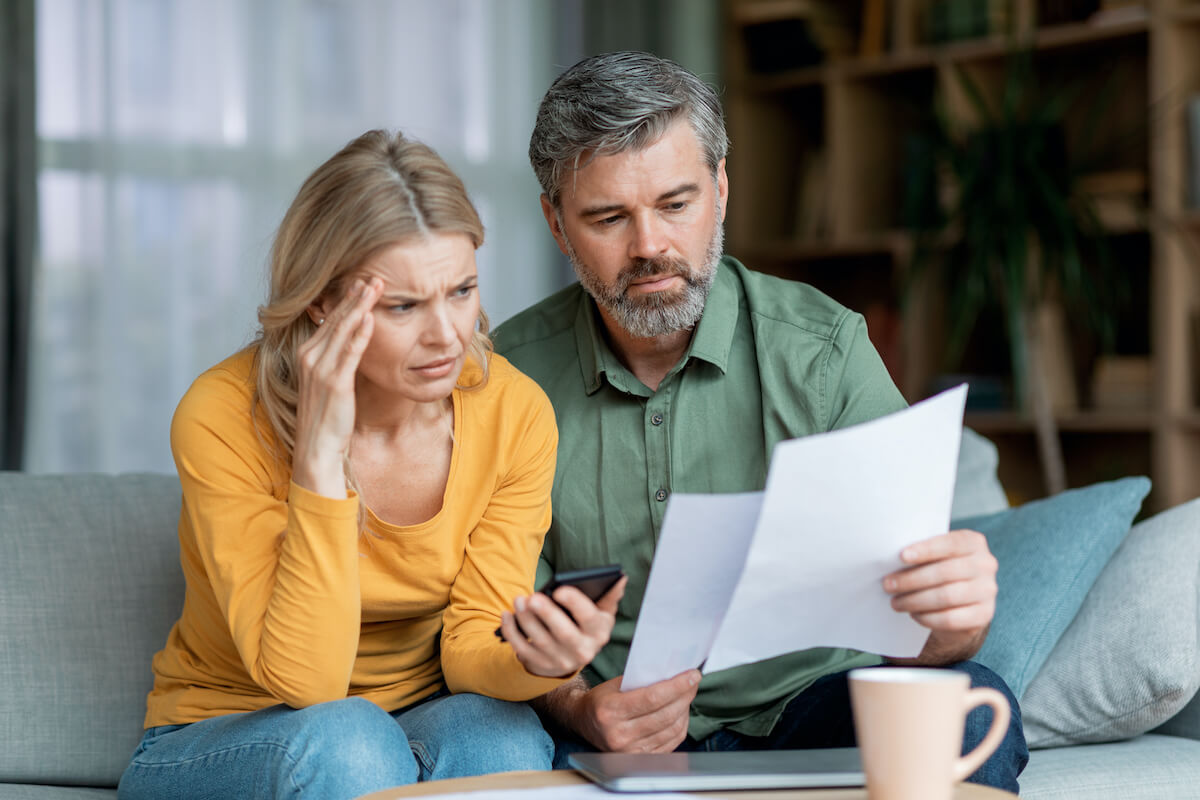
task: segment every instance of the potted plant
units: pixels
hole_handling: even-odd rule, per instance
[[[1046,309],[1061,307],[1092,330],[1103,347],[1111,344],[1115,330],[1115,276],[1105,244],[1106,232],[1088,198],[1078,190],[1078,178],[1090,165],[1068,153],[1064,121],[1081,93],[1082,83],[1046,84],[1038,81],[1031,52],[1015,51],[1009,57],[996,107],[989,103],[977,83],[960,68],[956,78],[971,111],[970,119],[955,118],[937,103],[929,125],[915,147],[918,164],[909,163],[909,174],[924,177],[908,182],[903,221],[915,235],[912,277],[920,276],[932,262],[940,262],[950,311],[947,359],[957,364],[970,332],[986,306],[997,306],[1003,318],[1011,363],[1014,400],[1033,420],[1048,493],[1057,493],[1067,484],[1044,355]]]

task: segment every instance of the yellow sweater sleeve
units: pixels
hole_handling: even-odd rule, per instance
[[[494,635],[502,612],[511,608],[514,597],[530,594],[543,541],[551,519],[550,499],[556,464],[557,430],[550,401],[532,381],[518,374],[522,403],[507,391],[503,409],[506,431],[495,457],[503,467],[496,477],[496,488],[481,518],[469,535],[463,565],[451,589],[449,606],[443,616],[442,669],[448,688],[454,692],[473,692],[512,701],[525,701],[558,687],[566,678],[546,678],[530,674],[516,658],[511,647]],[[499,362],[497,372],[508,364]]]
[[[288,482],[288,471],[276,467],[247,415],[250,398],[244,377],[217,368],[200,377],[181,402],[172,421],[171,442],[183,493],[181,540],[185,569],[202,570],[246,672],[269,695],[294,708],[346,697],[356,653],[360,627],[359,565],[356,496],[341,501],[320,496]]]

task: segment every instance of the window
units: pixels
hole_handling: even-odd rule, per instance
[[[256,308],[265,298],[265,268],[273,231],[303,178],[347,141],[370,127],[398,128],[434,147],[464,177],[489,232],[479,255],[482,301],[496,322],[564,284],[568,274],[545,228],[525,152],[537,102],[558,69],[553,45],[553,0],[259,0],[248,4],[239,0],[38,0],[38,87],[40,258],[35,286],[26,467],[32,471],[174,471],[168,444],[169,416],[194,377],[253,338]]]

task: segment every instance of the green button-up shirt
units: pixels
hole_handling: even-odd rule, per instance
[[[553,517],[539,568],[539,584],[552,572],[619,562],[630,577],[611,640],[584,674],[593,684],[622,674],[670,493],[724,493],[762,490],[774,444],[782,440],[857,424],[906,406],[867,336],[864,319],[809,286],[750,271],[729,256],[721,262],[703,314],[686,354],[653,392],[623,366],[607,344],[594,301],[576,284],[518,314],[495,332],[496,349],[541,385],[553,403],[560,431],[557,468],[552,497]],[[822,675],[879,661],[878,656],[822,647],[705,675],[691,710],[689,734],[699,740],[724,726],[755,737],[769,733],[787,702]],[[838,609],[805,609],[805,613],[837,614]]]

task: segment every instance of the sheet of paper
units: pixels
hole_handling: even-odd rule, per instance
[[[906,614],[894,612],[880,582],[885,575],[901,566],[898,555],[906,545],[948,531],[966,391],[965,384],[893,414],[854,427],[779,443],[773,455],[756,530],[739,581],[705,664],[705,673],[812,647],[836,645],[900,658],[918,655],[929,633]]]
[[[622,691],[640,688],[699,666],[707,656],[741,574],[762,503],[762,492],[735,494],[672,494],[669,500],[622,681]]]

